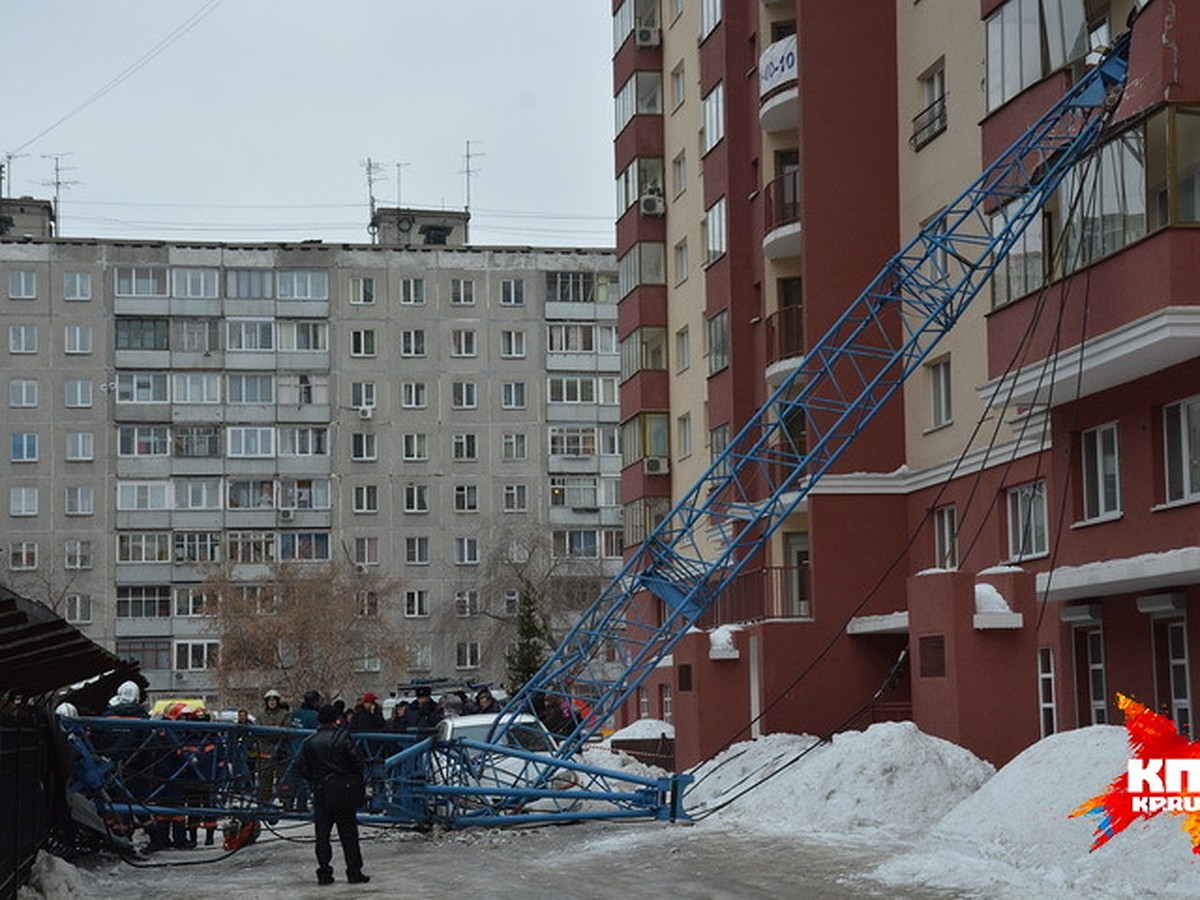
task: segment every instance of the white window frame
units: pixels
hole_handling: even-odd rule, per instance
[[[88,272],[64,272],[63,286],[64,300],[68,302],[85,302],[92,300],[92,274]]]
[[[524,484],[510,483],[503,486],[503,512],[508,513],[523,513],[528,511],[528,486]]]
[[[453,381],[452,386],[452,408],[456,410],[473,410],[478,408],[478,389],[475,381]]]
[[[429,593],[427,589],[406,589],[404,595],[404,618],[428,618],[430,614],[429,599]]]
[[[477,566],[480,561],[479,541],[477,537],[471,536],[457,536],[455,540],[455,554],[454,561],[456,566]]]
[[[400,356],[406,358],[422,358],[426,356],[426,335],[424,329],[406,329],[401,331]]]
[[[1110,422],[1085,431],[1081,434],[1082,507],[1084,521],[1097,521],[1119,516],[1122,510],[1121,493],[1118,422]]]
[[[948,355],[926,364],[929,382],[931,413],[931,428],[936,429],[951,425],[953,421],[953,405],[951,360]]]
[[[452,460],[457,461],[476,461],[478,457],[478,436],[473,433],[457,433],[452,436]]]
[[[38,406],[38,381],[31,379],[12,379],[9,383],[9,407],[14,408],[34,408]]]
[[[500,306],[524,306],[524,279],[501,279],[501,285]]]
[[[93,404],[93,382],[89,379],[69,379],[64,382],[64,405],[68,408],[91,408]]]
[[[475,305],[475,281],[472,279],[460,278],[452,278],[450,285],[450,305]]]
[[[452,329],[451,334],[451,356],[455,358],[473,358],[477,356],[477,332],[473,329]]]
[[[429,457],[428,452],[428,435],[424,433],[404,433],[402,437],[402,459],[407,462],[427,461]]]
[[[95,495],[93,486],[89,484],[70,485],[65,488],[65,515],[70,516],[90,516],[95,514]]]
[[[376,331],[372,328],[352,329],[351,335],[350,357],[355,358],[372,358],[376,356]]]
[[[723,82],[718,82],[702,100],[704,120],[702,130],[701,157],[705,156],[723,140],[725,135],[724,94]]]
[[[64,326],[64,353],[68,355],[90,355],[93,351],[93,331],[90,325],[73,324]]]
[[[950,570],[956,570],[958,566],[958,536],[956,507],[952,504],[933,508],[931,515],[934,533],[935,568]]]
[[[7,294],[9,299],[18,300],[32,300],[37,298],[37,273],[33,270],[9,270],[8,275]]]
[[[400,305],[424,305],[426,301],[424,279],[419,277],[400,279]]]
[[[428,388],[426,383],[422,381],[403,381],[401,385],[401,406],[405,409],[423,409],[428,407]]]
[[[39,489],[34,486],[12,486],[10,490],[9,514],[13,517],[33,517],[39,514]]]
[[[425,534],[405,537],[405,565],[422,566],[430,565],[429,544],[429,538]]]
[[[92,461],[95,457],[95,441],[93,432],[67,432],[65,457],[68,462],[85,461]]]
[[[501,358],[508,359],[516,359],[525,358],[526,350],[525,332],[521,330],[502,330],[501,335]]]
[[[1009,558],[1013,562],[1046,556],[1049,551],[1048,525],[1045,480],[1038,480],[1008,489],[1007,494]]]
[[[508,410],[516,410],[525,409],[527,405],[526,382],[519,382],[503,382],[501,386],[502,398],[501,408]]]
[[[37,354],[39,346],[39,330],[37,324],[27,323],[9,325],[9,354],[20,355]]]
[[[375,305],[375,278],[371,276],[350,276],[347,285],[348,301],[350,305]]]

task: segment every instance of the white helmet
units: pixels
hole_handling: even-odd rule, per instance
[[[273,697],[279,700],[282,700],[282,695],[277,690],[273,689],[269,689],[264,693],[263,697],[264,701]]]
[[[71,702],[63,702],[58,705],[55,710],[56,715],[66,717],[77,717],[78,713],[77,709]]]
[[[120,703],[137,703],[140,699],[140,688],[136,683],[130,680],[122,683],[117,690],[117,698]]]

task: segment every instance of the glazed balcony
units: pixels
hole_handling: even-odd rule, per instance
[[[797,128],[799,119],[797,37],[793,34],[771,44],[759,58],[760,125],[764,131],[775,132]]]
[[[801,226],[800,175],[799,170],[793,170],[778,177],[769,183],[764,190],[765,200],[765,234],[763,240],[763,251],[765,256],[771,259],[799,256],[801,251]]]

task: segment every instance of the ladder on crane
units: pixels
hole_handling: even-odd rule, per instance
[[[621,571],[579,619],[535,676],[510,700],[509,709],[534,712],[545,695],[560,697],[583,713],[559,752],[568,757],[602,727],[759,552],[775,532],[961,316],[1074,165],[1099,144],[1125,83],[1130,35],[1127,31],[1089,72],[891,260],[794,369],[626,561]],[[648,591],[664,605],[661,624],[643,620],[636,601]],[[801,437],[790,427],[800,416],[808,425]]]

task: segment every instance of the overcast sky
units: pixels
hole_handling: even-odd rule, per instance
[[[395,206],[399,182],[404,206],[460,209],[466,204],[465,143],[471,140],[472,243],[612,247],[614,202],[612,164],[611,17],[609,0],[8,0],[0,0],[7,88],[0,95],[0,153],[11,154],[12,195],[54,198],[54,155],[61,155],[60,235],[221,241],[322,239],[343,242],[369,242],[366,159],[377,160],[376,201]]]

